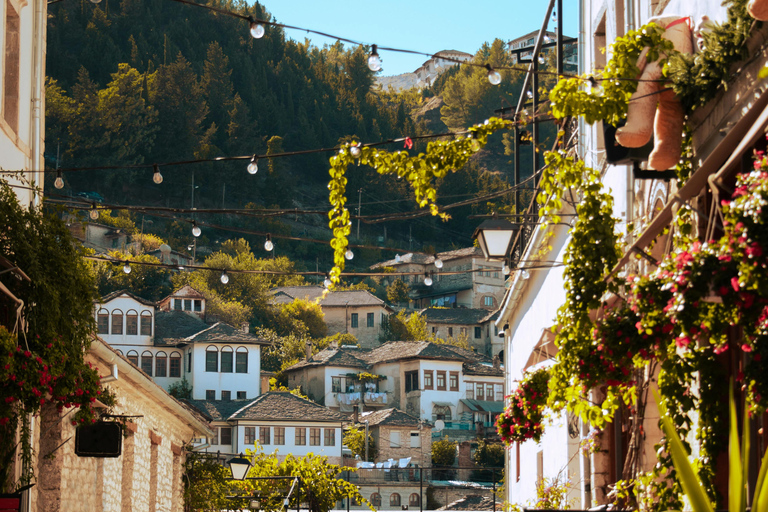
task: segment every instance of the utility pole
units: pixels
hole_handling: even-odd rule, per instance
[[[190,209],[194,210],[194,195],[195,187],[194,183],[195,179],[195,173],[193,169],[191,177],[191,205]]]
[[[361,187],[358,191],[359,193],[359,197],[357,213],[358,214],[357,225],[357,239],[361,238],[360,237],[360,220],[359,216],[361,215],[361,201],[362,189]]]

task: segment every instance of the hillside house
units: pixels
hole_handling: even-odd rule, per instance
[[[318,286],[291,286],[274,288],[271,292],[273,303],[289,303],[296,299],[301,299],[317,302],[323,311],[325,323],[328,327],[328,334],[345,333],[354,335],[362,347],[371,348],[378,346],[383,324],[393,311],[386,303],[366,290],[354,290],[328,291]]]
[[[328,457],[330,464],[342,464],[342,423],[349,420],[346,416],[314,402],[294,395],[288,392],[267,392],[253,399],[245,400],[187,400],[189,404],[208,418],[216,434],[209,439],[208,451],[232,454],[244,453],[247,448],[253,450],[256,441],[267,454],[277,450],[281,460],[289,454],[300,457],[311,453]]]
[[[371,270],[379,270],[386,267],[392,268],[397,272],[414,274],[399,277],[410,286],[410,306],[415,309],[433,307],[460,307],[491,310],[497,309],[504,294],[505,277],[502,271],[502,262],[486,261],[480,249],[475,246],[456,250],[443,252],[436,254],[443,263],[442,270],[435,267],[435,257],[417,253],[409,253],[371,266]],[[430,286],[424,285],[424,276],[430,274],[434,283]]]
[[[191,287],[185,287],[156,304],[123,290],[114,292],[102,298],[95,306],[98,333],[108,343],[165,389],[186,380],[192,388],[192,399],[226,400],[254,398],[260,394],[260,361],[261,347],[267,342],[243,330],[221,322],[210,325],[201,320],[205,313],[205,299]]]
[[[478,352],[491,357],[498,355],[503,348],[503,336],[494,322],[498,316],[498,312],[486,309],[430,307],[420,311],[426,322],[427,327],[435,337],[443,339],[451,338],[458,339],[466,339],[472,348]]]

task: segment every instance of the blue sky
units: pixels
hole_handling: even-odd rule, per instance
[[[540,28],[548,5],[548,0],[485,0],[469,1],[449,0],[435,1],[413,0],[390,0],[386,2],[367,0],[334,0],[323,2],[316,0],[266,0],[261,3],[275,17],[277,22],[320,31],[369,44],[434,53],[448,49],[475,53],[482,43],[497,38],[507,41]],[[414,71],[425,61],[426,57],[389,52],[380,52],[383,63],[382,75],[391,75]],[[576,37],[578,28],[577,1],[564,0],[564,35]],[[319,47],[334,40],[294,30],[286,30],[287,37],[302,41],[306,37]],[[549,31],[556,27],[550,22]]]

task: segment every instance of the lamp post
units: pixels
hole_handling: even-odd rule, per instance
[[[520,228],[520,227],[506,220],[495,217],[484,221],[477,227],[473,234],[473,239],[476,239],[487,261],[490,260],[499,260],[503,261],[507,259],[510,253],[515,232]]]

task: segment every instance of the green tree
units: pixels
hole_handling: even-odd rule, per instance
[[[413,312],[409,316],[405,310],[401,310],[395,315],[390,315],[387,320],[383,325],[382,333],[380,337],[382,341],[429,341],[433,342],[437,341],[427,327],[426,320],[419,312]]]
[[[355,456],[363,460],[366,460],[365,456],[366,454],[365,443],[365,426],[357,424],[357,425],[347,427],[344,431],[343,440],[343,444],[347,446]],[[369,432],[368,439],[368,457],[367,461],[374,461],[378,454],[376,444],[373,437]]]
[[[184,375],[181,381],[171,384],[168,389],[168,393],[172,396],[178,399],[191,399],[193,389],[191,385]]]
[[[171,293],[171,270],[162,267],[138,264],[130,266],[130,273],[125,274],[122,263],[116,264],[108,262],[95,262],[93,266],[99,295],[103,296],[115,291],[124,289],[148,300],[159,300]],[[118,251],[110,251],[107,256],[121,262],[139,262],[159,264],[160,260],[148,254],[132,255]]]
[[[434,466],[445,467],[453,466],[456,460],[457,444],[456,442],[452,441],[447,436],[437,441],[432,443],[432,463]]]
[[[214,454],[200,453],[188,449],[184,469],[183,481],[184,486],[185,510],[194,511],[209,511],[230,510],[232,503],[227,498],[231,483],[230,479],[231,475],[229,469],[220,464]]]
[[[324,337],[327,331],[327,326],[324,321],[324,314],[321,307],[315,302],[302,299],[296,299],[289,303],[273,306],[274,317],[268,323],[281,335],[295,334],[301,336],[307,336],[311,338],[320,338]]]
[[[409,294],[410,288],[401,278],[397,278],[386,288],[387,300],[392,303],[408,303],[410,299]]]
[[[481,438],[478,441],[478,445],[472,456],[473,461],[479,466],[491,468],[504,468],[506,451],[505,446],[501,443],[490,443]],[[473,480],[478,480],[489,481],[493,476],[493,471],[473,471]],[[503,469],[495,472],[497,480],[503,480]]]

